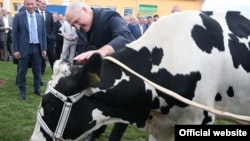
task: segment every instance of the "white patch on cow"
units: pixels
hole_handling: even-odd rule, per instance
[[[145,82],[144,81],[145,87],[146,90],[150,90],[152,93],[152,101],[156,98],[158,98],[160,103],[159,104],[160,107],[164,107],[168,105],[166,101],[161,97],[158,96],[156,89],[152,87],[152,86]],[[156,111],[159,111],[161,109],[156,109]]]
[[[97,92],[101,92],[100,91],[105,93],[107,91],[105,90],[101,90],[101,89],[94,87],[96,88],[87,88],[84,90],[82,91],[84,92],[81,92],[85,94],[83,95],[90,96],[95,93]]]
[[[90,123],[94,121],[98,122],[97,123],[97,124],[101,125],[113,123],[115,122],[113,121],[125,123],[130,123],[127,121],[125,121],[119,118],[112,118],[109,116],[105,116],[101,113],[104,113],[98,109],[94,109],[92,112],[93,121],[90,122]]]
[[[95,93],[98,92],[103,92],[104,93],[108,90],[104,89],[101,89],[97,87],[91,88],[93,87],[89,88],[88,88],[83,91],[84,95],[89,96],[90,96]],[[117,86],[118,85],[120,85],[118,84],[124,80],[129,81],[129,76],[128,76],[123,72],[122,71],[122,75],[120,79],[116,79],[114,85],[108,89],[111,89]]]
[[[124,80],[129,81],[129,76],[127,76],[122,70],[122,74],[121,79],[116,79],[114,84],[113,87],[109,88],[112,89],[114,87],[116,87],[118,85],[120,85],[118,84]]]
[[[152,65],[152,69],[151,72],[154,73],[158,72],[160,68],[158,68],[160,67],[156,65]]]
[[[71,74],[70,67],[69,65],[71,64],[68,64],[65,62],[61,60],[56,60],[58,61],[55,61],[53,69],[52,81],[51,82],[52,87],[54,87],[58,82],[60,78],[68,76]]]
[[[248,44],[250,41],[250,37],[246,38],[248,39],[244,38],[238,38],[240,43],[245,44],[246,47],[249,47]],[[250,50],[250,48],[247,49]]]
[[[37,119],[36,124],[34,130],[30,139],[30,141],[46,141],[46,140],[43,135],[41,131],[40,132],[41,127],[39,122]],[[42,116],[44,115],[44,111],[42,107],[41,108],[41,103],[40,101],[38,112],[40,112]]]
[[[40,130],[41,126],[40,128],[40,124],[38,120],[37,119],[36,123],[33,133],[30,139],[30,141],[46,141],[46,140],[43,135],[41,131]]]
[[[111,117],[107,117],[102,114],[102,113],[103,112],[98,109],[94,109],[92,113],[93,120],[96,120],[98,122],[96,123],[103,124],[104,124],[103,121],[104,121],[110,118]]]

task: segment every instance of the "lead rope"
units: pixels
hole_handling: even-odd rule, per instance
[[[190,100],[168,89],[158,85],[139,74],[128,67],[121,62],[114,58],[110,56],[107,56],[103,58],[107,60],[108,60],[118,65],[124,69],[138,77],[143,80],[156,89],[178,100],[179,100],[184,103],[192,106],[197,107],[206,111],[222,116],[227,117],[236,121],[243,124],[250,124],[250,116],[239,115],[223,111],[218,110],[207,106]]]

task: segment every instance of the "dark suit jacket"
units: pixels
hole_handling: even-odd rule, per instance
[[[134,40],[134,38],[124,21],[120,14],[115,11],[111,10],[108,8],[93,8],[94,15],[92,25],[92,27],[89,32],[86,33],[87,39],[89,43],[89,45],[94,45],[97,49],[101,47],[106,44],[111,45],[114,49],[116,51],[120,49],[125,47],[125,44],[129,43]]]
[[[77,37],[78,35],[77,42],[77,53],[79,54],[83,52],[87,52],[86,51],[95,49],[97,48],[92,48],[90,49],[89,43],[86,37],[86,33],[84,31],[76,29]]]
[[[61,31],[59,30],[62,25],[60,21],[59,20],[55,20],[57,21],[54,23],[55,35],[56,33],[55,38],[55,40],[59,40],[63,41],[63,39],[64,39],[62,35],[58,35],[61,34]]]
[[[25,11],[26,10],[25,6],[23,6],[17,11],[20,12]]]
[[[47,37],[47,41],[50,42],[54,42],[55,40],[55,32],[54,23],[53,14],[51,12],[45,11],[46,18],[45,20],[45,24]],[[40,14],[38,10],[35,11]]]
[[[25,57],[27,55],[28,51],[29,44],[30,40],[29,31],[29,27],[26,10],[16,14],[13,21],[12,34],[12,43],[14,52],[20,51],[21,57]],[[43,17],[37,13],[35,13],[38,26],[37,24],[38,31],[38,35],[41,51],[45,51],[47,50],[46,37],[46,33],[44,21]]]
[[[5,33],[4,24],[3,18],[0,18],[0,41],[4,41],[5,37],[4,39],[5,34],[4,36]],[[0,45],[3,46],[1,43]]]
[[[142,36],[140,29],[139,24],[134,25],[130,24],[128,24],[128,27],[135,38],[136,39],[137,39],[141,36]],[[147,26],[143,25],[143,34],[146,30],[146,27]]]

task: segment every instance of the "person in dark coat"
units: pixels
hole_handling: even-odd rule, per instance
[[[59,30],[61,27],[64,21],[64,16],[62,14],[58,14],[58,18],[55,22],[54,25],[56,37],[55,36],[56,45],[55,49],[56,59],[60,59],[60,56],[62,51],[63,43],[63,39],[64,39],[62,35],[61,36],[61,31]]]
[[[86,34],[86,39],[88,42],[88,46],[93,46],[97,49],[84,52],[76,56],[74,59],[77,63],[85,63],[93,53],[100,53],[102,57],[109,55],[125,47],[126,44],[131,42],[135,40],[135,39],[128,28],[120,14],[115,11],[111,10],[107,8],[93,8],[81,2],[72,2],[67,6],[65,14],[66,19],[71,25],[75,27],[79,30],[83,30]],[[123,134],[127,128],[127,124],[116,123],[109,138],[109,141],[117,141],[121,140]],[[102,127],[95,131],[89,134],[85,141],[93,141],[95,138],[100,136],[105,130],[106,126],[102,126]]]
[[[55,42],[55,36],[54,21],[53,14],[50,12],[46,10],[46,0],[40,0],[40,2],[36,11],[38,13],[43,16],[45,23],[46,30],[47,42],[47,55],[50,66],[52,71],[53,71],[53,65],[56,59],[55,54],[55,46],[54,48]],[[46,61],[47,60],[43,59],[41,69],[42,69],[42,73],[44,74],[46,65]]]

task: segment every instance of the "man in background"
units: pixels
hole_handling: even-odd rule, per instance
[[[18,87],[20,92],[19,99],[21,100],[25,100],[26,98],[26,77],[27,71],[29,67],[29,63],[31,63],[34,80],[34,93],[40,96],[41,96],[40,86],[41,78],[41,64],[42,58],[46,57],[46,52],[47,48],[46,41],[46,31],[45,27],[44,20],[41,15],[35,12],[35,8],[36,4],[35,0],[24,0],[24,5],[26,10],[23,11],[16,14],[13,23],[12,33],[14,57],[18,60],[18,82]],[[28,33],[27,31],[28,28]]]
[[[45,10],[47,5],[46,0],[40,0],[40,2],[38,6],[37,12],[44,18],[46,30],[47,44],[47,55],[52,72],[53,70],[53,65],[56,59],[55,54],[55,34],[54,23],[53,14]],[[41,68],[42,70],[42,74],[44,74],[46,65],[46,61],[47,60],[43,59]]]
[[[4,28],[3,28],[4,30],[2,34],[4,38],[3,42],[4,52],[4,56],[6,61],[10,59],[9,56],[9,55],[13,57],[13,50],[10,40],[11,42],[11,34],[12,30],[13,18],[12,16],[8,14],[7,9],[4,7],[2,7],[1,10],[2,16],[0,16],[0,19],[3,20],[4,24]]]

